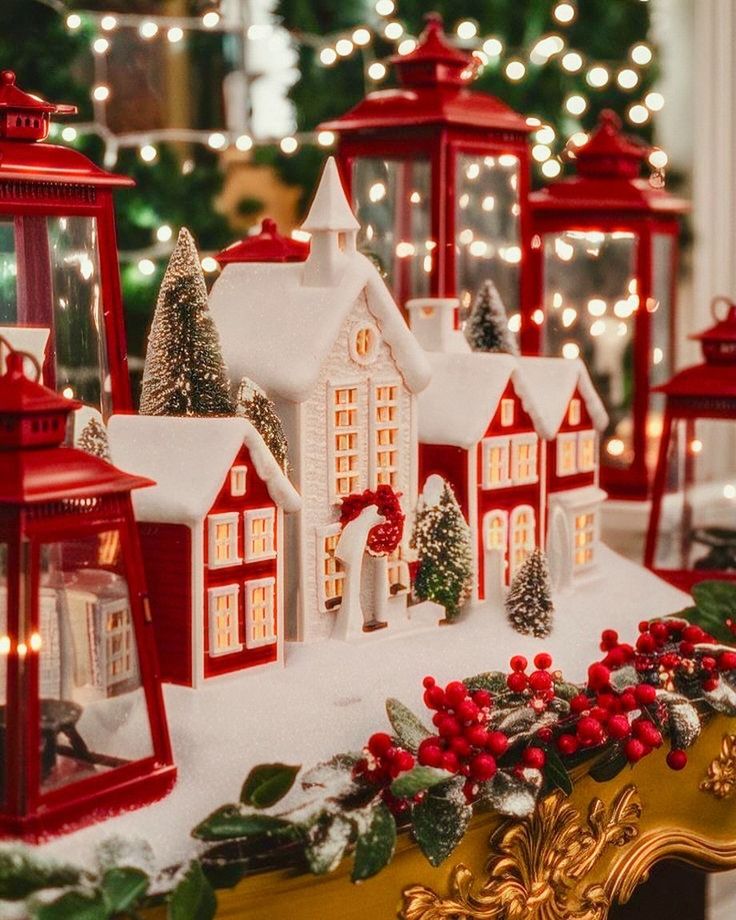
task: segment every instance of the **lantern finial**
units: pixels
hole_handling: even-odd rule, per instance
[[[75,114],[77,110],[76,106],[50,103],[37,96],[21,90],[16,84],[16,74],[11,70],[3,70],[0,74],[0,140],[40,141],[45,140],[48,135],[52,114],[68,115]]]
[[[610,109],[605,109],[600,114],[597,127],[588,140],[576,153],[577,173],[583,176],[604,178],[634,178],[639,175],[640,164],[647,155],[649,147],[637,139],[629,137],[621,132],[622,123],[618,115]]]
[[[706,363],[722,365],[736,365],[736,304],[725,296],[720,295],[713,298],[710,309],[715,322],[713,326],[703,332],[692,335],[692,339],[700,341]]]
[[[400,84],[407,87],[419,86],[462,85],[467,82],[467,74],[472,72],[473,57],[452,46],[447,40],[444,32],[442,16],[437,12],[430,12],[425,15],[426,26],[420,37],[416,48],[407,55],[397,55],[390,58],[396,69]]]

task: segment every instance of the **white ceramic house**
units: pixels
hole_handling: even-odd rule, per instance
[[[302,499],[302,511],[287,522],[286,552],[287,592],[287,639],[312,640],[350,633],[346,618],[367,628],[405,616],[409,583],[406,553],[418,488],[416,396],[429,382],[430,369],[426,354],[416,341],[373,263],[355,249],[358,224],[348,204],[334,160],[327,163],[303,229],[311,233],[311,251],[305,263],[228,263],[212,288],[210,306],[232,378],[251,377],[273,399],[288,437],[292,480]],[[390,559],[362,552],[361,572],[351,572],[351,597],[360,578],[360,611],[347,610],[345,558],[354,555],[355,536],[360,527],[367,534],[366,518],[352,530],[350,545],[337,549],[341,536],[339,520],[342,499],[386,483],[399,493],[407,517],[402,544]]]

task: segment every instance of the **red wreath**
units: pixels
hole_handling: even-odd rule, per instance
[[[397,548],[402,538],[405,518],[399,500],[400,494],[395,492],[389,485],[381,484],[374,490],[366,490],[362,493],[356,493],[346,497],[342,502],[340,522],[342,527],[359,516],[366,507],[374,505],[379,513],[386,519],[384,523],[378,524],[370,530],[367,542],[367,548],[372,555],[389,555]]]

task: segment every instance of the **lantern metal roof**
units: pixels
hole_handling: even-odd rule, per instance
[[[442,124],[527,135],[531,130],[524,117],[493,96],[468,89],[476,73],[473,57],[455,48],[447,42],[440,15],[432,13],[427,16],[427,24],[414,51],[406,55],[398,55],[391,58],[400,84],[398,88],[373,91],[344,115],[320,125],[320,130],[330,130],[345,134],[401,128],[407,131],[427,125]]]
[[[215,256],[218,263],[222,266],[233,263],[268,262],[301,262],[306,260],[310,249],[309,243],[293,239],[279,234],[275,220],[266,217],[262,223],[260,232],[230,245]]]

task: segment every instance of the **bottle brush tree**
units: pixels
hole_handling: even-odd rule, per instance
[[[288,465],[288,445],[282,423],[277,413],[273,402],[259,386],[247,377],[243,377],[239,386],[236,399],[236,415],[244,417],[251,422],[261,436],[281,468],[286,472]]]
[[[519,353],[516,338],[509,328],[505,305],[493,281],[488,279],[483,284],[477,294],[464,328],[465,336],[473,351],[498,352],[515,355]]]
[[[505,601],[506,610],[510,623],[517,632],[541,638],[548,636],[551,631],[554,608],[551,596],[550,579],[546,557],[540,549],[535,548],[526,559],[513,579]]]

